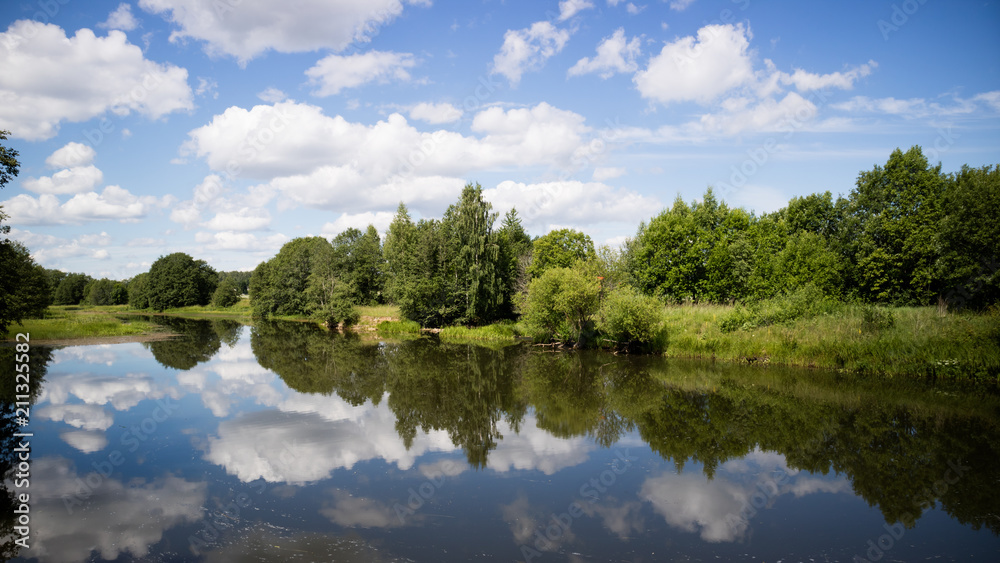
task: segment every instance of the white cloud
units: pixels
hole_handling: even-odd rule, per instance
[[[99,24],[98,27],[109,29],[113,29],[125,31],[130,31],[138,27],[138,23],[131,11],[131,6],[126,3],[121,3],[114,11],[110,13],[107,20]]]
[[[601,78],[606,79],[617,73],[636,72],[637,66],[635,60],[641,53],[641,38],[635,37],[630,40],[626,40],[624,29],[619,27],[611,37],[606,38],[597,46],[597,56],[592,59],[585,57],[581,59],[567,71],[568,76],[577,76],[594,72],[599,73]]]
[[[123,222],[135,221],[145,217],[153,210],[170,205],[175,199],[169,194],[159,199],[153,196],[135,196],[127,190],[115,185],[105,187],[100,194],[95,192],[79,193],[62,205],[53,194],[41,194],[37,199],[25,194],[20,194],[2,203],[6,211],[16,222],[27,225],[77,224],[87,221],[116,220]]]
[[[677,11],[683,11],[693,4],[695,0],[672,0],[670,3],[670,9]]]
[[[534,22],[531,27],[519,30],[508,30],[504,36],[504,41],[499,53],[494,57],[492,71],[506,77],[512,86],[517,87],[524,72],[537,71],[544,66],[545,61],[562,50],[570,38],[570,31],[557,28],[547,21]]]
[[[38,409],[38,414],[43,418],[54,421],[61,421],[74,427],[86,430],[107,430],[113,423],[113,416],[99,405],[79,404],[62,404],[60,405],[49,405]]]
[[[289,240],[287,236],[278,233],[264,237],[259,237],[251,233],[227,231],[213,233],[199,232],[195,234],[195,240],[206,248],[216,250],[253,251],[278,250],[283,244]]]
[[[312,94],[318,96],[337,95],[343,88],[354,88],[370,82],[386,83],[390,80],[403,81],[410,81],[410,74],[405,70],[417,64],[412,54],[377,51],[370,51],[365,53],[345,56],[329,55],[304,72],[310,79],[310,83],[318,87]]]
[[[631,15],[637,15],[646,9],[646,5],[641,6],[637,6],[630,2],[626,7],[627,12]]]
[[[20,19],[9,26],[6,32],[0,34],[0,130],[9,129],[15,137],[30,140],[44,140],[57,135],[61,121],[82,122],[110,111],[119,117],[134,112],[155,119],[172,112],[193,108],[192,93],[187,81],[187,70],[170,64],[161,64],[145,59],[140,48],[129,43],[123,31],[111,30],[106,37],[98,37],[89,29],[80,29],[70,39],[59,26]]]
[[[76,194],[90,191],[103,182],[103,173],[93,165],[64,169],[48,177],[35,178],[31,177],[25,179],[22,184],[25,189],[36,193],[47,194]]]
[[[594,8],[594,4],[587,0],[561,0],[559,3],[560,14],[558,19],[561,22],[571,18],[582,10]]]
[[[257,95],[258,98],[266,102],[273,103],[284,101],[288,96],[282,91],[274,87],[268,87]]]
[[[394,217],[395,213],[386,211],[381,211],[377,212],[366,212],[355,214],[344,213],[334,221],[325,223],[320,231],[322,235],[328,237],[332,237],[350,228],[355,228],[364,231],[368,225],[374,225],[380,234],[386,232]]]
[[[343,0],[336,2],[325,0],[244,0],[240,2],[205,2],[201,0],[140,0],[139,6],[152,13],[161,14],[180,28],[170,35],[171,41],[181,41],[190,38],[206,42],[205,51],[211,55],[231,55],[243,63],[270,49],[284,53],[306,52],[322,49],[342,50],[354,42],[367,42],[380,26],[387,24],[402,13],[404,4],[430,6],[430,0]]]
[[[343,527],[386,528],[402,526],[404,523],[393,509],[386,504],[376,500],[362,497],[355,497],[346,491],[336,490],[332,491],[333,500],[325,502],[319,512],[336,524]]]
[[[616,189],[598,182],[563,181],[529,184],[506,181],[500,183],[496,188],[484,190],[484,198],[491,202],[497,210],[505,210],[515,207],[524,219],[526,228],[534,232],[548,232],[550,226],[556,224],[570,224],[576,228],[606,222],[634,223],[636,217],[647,217],[651,210],[661,209],[662,205],[657,199],[624,189]]]
[[[802,91],[818,90],[830,88],[851,89],[856,81],[860,78],[868,76],[879,65],[874,61],[869,61],[869,63],[861,65],[853,69],[843,72],[838,72],[822,75],[808,72],[798,68],[792,74],[780,73],[780,79],[783,84],[795,86],[797,90]]]
[[[626,169],[621,167],[598,167],[594,169],[592,180],[596,182],[602,182],[602,181],[615,178],[620,177],[626,174]]]
[[[423,121],[432,124],[451,123],[459,120],[462,116],[464,112],[460,109],[449,103],[440,103],[436,104],[428,103],[420,103],[413,107],[409,112],[410,118]]]
[[[201,224],[206,228],[218,231],[250,231],[263,229],[269,225],[271,221],[270,213],[265,209],[244,207],[234,212],[220,212],[208,222]]]
[[[420,132],[398,113],[374,124],[352,123],[340,116],[328,117],[316,106],[288,101],[270,105],[258,105],[249,110],[233,106],[201,128],[191,131],[183,152],[204,158],[212,170],[236,169],[242,176],[265,179],[265,183],[250,189],[262,197],[283,194],[278,206],[295,203],[347,213],[395,209],[398,202],[433,202],[435,207],[446,205],[459,193],[469,172],[508,166],[570,166],[574,157],[586,150],[588,129],[581,115],[543,103],[530,108],[490,107],[478,113],[471,122],[472,137],[449,131]],[[189,206],[174,212],[191,221],[195,210]],[[258,149],[246,139],[264,138],[260,131],[268,131],[267,144],[260,143]]]
[[[710,103],[729,90],[749,83],[755,80],[748,39],[743,24],[735,25],[708,25],[698,30],[697,37],[687,36],[665,45],[659,54],[651,58],[647,68],[635,74],[634,81],[642,96],[664,104],[686,101],[694,101],[704,104]]]
[[[768,98],[754,104],[745,98],[736,98],[728,100],[724,103],[722,112],[702,115],[700,119],[703,132],[727,135],[736,135],[745,131],[761,132],[792,131],[803,126],[818,115],[818,109],[813,103],[794,92],[790,92],[780,101]]]
[[[836,109],[853,113],[869,113],[897,115],[909,118],[946,117],[971,114],[984,109],[988,111],[1000,111],[1000,90],[979,94],[971,98],[962,98],[955,96],[950,96],[950,100],[932,101],[922,98],[899,99],[893,97],[879,98],[871,98],[864,96],[857,96],[845,102],[833,104]]]
[[[108,444],[108,440],[104,432],[93,430],[75,430],[60,433],[60,437],[69,445],[84,453],[91,453],[103,450]]]
[[[77,142],[70,142],[53,152],[45,161],[48,166],[52,168],[70,168],[90,165],[97,154],[93,147]]]

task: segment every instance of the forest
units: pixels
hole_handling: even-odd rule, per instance
[[[94,280],[84,274],[47,270],[34,263],[23,244],[3,241],[3,308],[0,331],[13,321],[43,313],[47,304],[128,304],[130,308],[157,310],[194,305],[231,306],[247,293],[254,318],[305,316],[333,326],[349,326],[358,320],[357,306],[389,303],[398,306],[402,317],[423,327],[472,326],[519,321],[528,337],[583,346],[602,341],[629,350],[655,348],[664,331],[662,311],[665,305],[719,303],[741,305],[723,324],[723,330],[780,322],[782,318],[821,313],[833,303],[850,303],[871,306],[937,306],[940,311],[995,310],[1000,296],[1000,221],[1000,166],[968,167],[946,174],[916,147],[893,151],[885,164],[860,173],[848,195],[834,198],[830,192],[792,198],[784,209],[759,215],[726,205],[709,188],[701,199],[687,203],[678,196],[673,205],[638,225],[635,235],[618,248],[596,246],[586,233],[564,228],[532,237],[513,208],[500,219],[478,184],[468,184],[440,219],[413,219],[402,202],[383,239],[375,228],[349,229],[332,238],[295,238],[251,272],[217,272],[207,263],[180,252],[158,258],[147,271],[127,280]],[[874,307],[871,322],[885,322]],[[782,303],[777,314],[766,304]]]

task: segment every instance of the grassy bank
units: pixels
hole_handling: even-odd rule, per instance
[[[790,319],[763,311],[754,312],[730,306],[712,305],[674,306],[665,308],[664,316],[669,333],[665,356],[709,358],[735,362],[794,365],[837,369],[888,376],[928,376],[946,379],[969,379],[997,383],[1000,372],[1000,312],[941,314],[933,307],[879,308],[841,304],[830,306],[821,304],[817,308],[821,312]]]
[[[63,340],[111,337],[136,336],[161,332],[162,328],[148,322],[119,317],[114,314],[123,311],[123,306],[107,307],[97,307],[84,309],[74,306],[54,306],[47,309],[45,318],[24,320],[23,325],[13,324],[5,336],[5,340],[12,340],[19,333],[29,333],[32,342],[47,340]]]

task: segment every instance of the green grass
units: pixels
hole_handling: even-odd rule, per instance
[[[377,334],[386,336],[398,334],[418,334],[422,331],[419,324],[413,321],[404,320],[402,321],[382,321],[377,326]]]
[[[68,308],[51,308],[44,319],[28,319],[23,322],[23,326],[15,324],[11,326],[5,338],[12,339],[19,333],[30,333],[31,341],[44,340],[56,340],[86,338],[128,336],[149,333],[159,330],[157,326],[148,322],[120,318],[105,312],[91,313]]]
[[[1000,383],[1000,312],[996,309],[986,313],[939,314],[935,307],[919,307],[880,309],[864,306],[840,304],[836,309],[816,315],[759,326],[749,322],[727,332],[721,327],[725,321],[741,313],[731,306],[715,305],[671,306],[664,310],[669,335],[665,355],[676,357],[699,357],[751,363],[773,363],[839,369],[852,372],[888,376],[930,376],[936,378],[974,380],[995,384]]]
[[[401,318],[399,306],[393,305],[376,305],[374,306],[358,306],[357,309],[359,313],[363,316],[378,318],[383,318],[387,317],[395,319],[399,319]]]
[[[503,322],[479,327],[472,327],[456,326],[443,328],[438,335],[442,340],[453,339],[482,340],[480,341],[516,341],[520,334],[517,329],[515,324],[511,322]]]

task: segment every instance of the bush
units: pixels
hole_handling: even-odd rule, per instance
[[[861,307],[862,317],[862,328],[867,332],[878,332],[889,329],[895,326],[895,316],[891,310],[885,308],[872,305],[865,305]]]
[[[592,325],[592,318],[599,308],[600,291],[597,279],[588,277],[579,267],[549,269],[530,283],[525,301],[523,319],[528,328],[529,335],[536,339],[545,340],[571,341],[582,345]]]
[[[662,313],[663,305],[658,299],[642,294],[629,286],[620,286],[614,290],[602,301],[597,327],[604,335],[613,340],[616,348],[626,351],[663,351],[666,346],[667,333]]]
[[[841,307],[840,303],[825,294],[819,287],[811,283],[773,298],[759,301],[748,306],[739,306],[719,324],[722,332],[730,332],[740,329],[750,329],[833,313]]]

